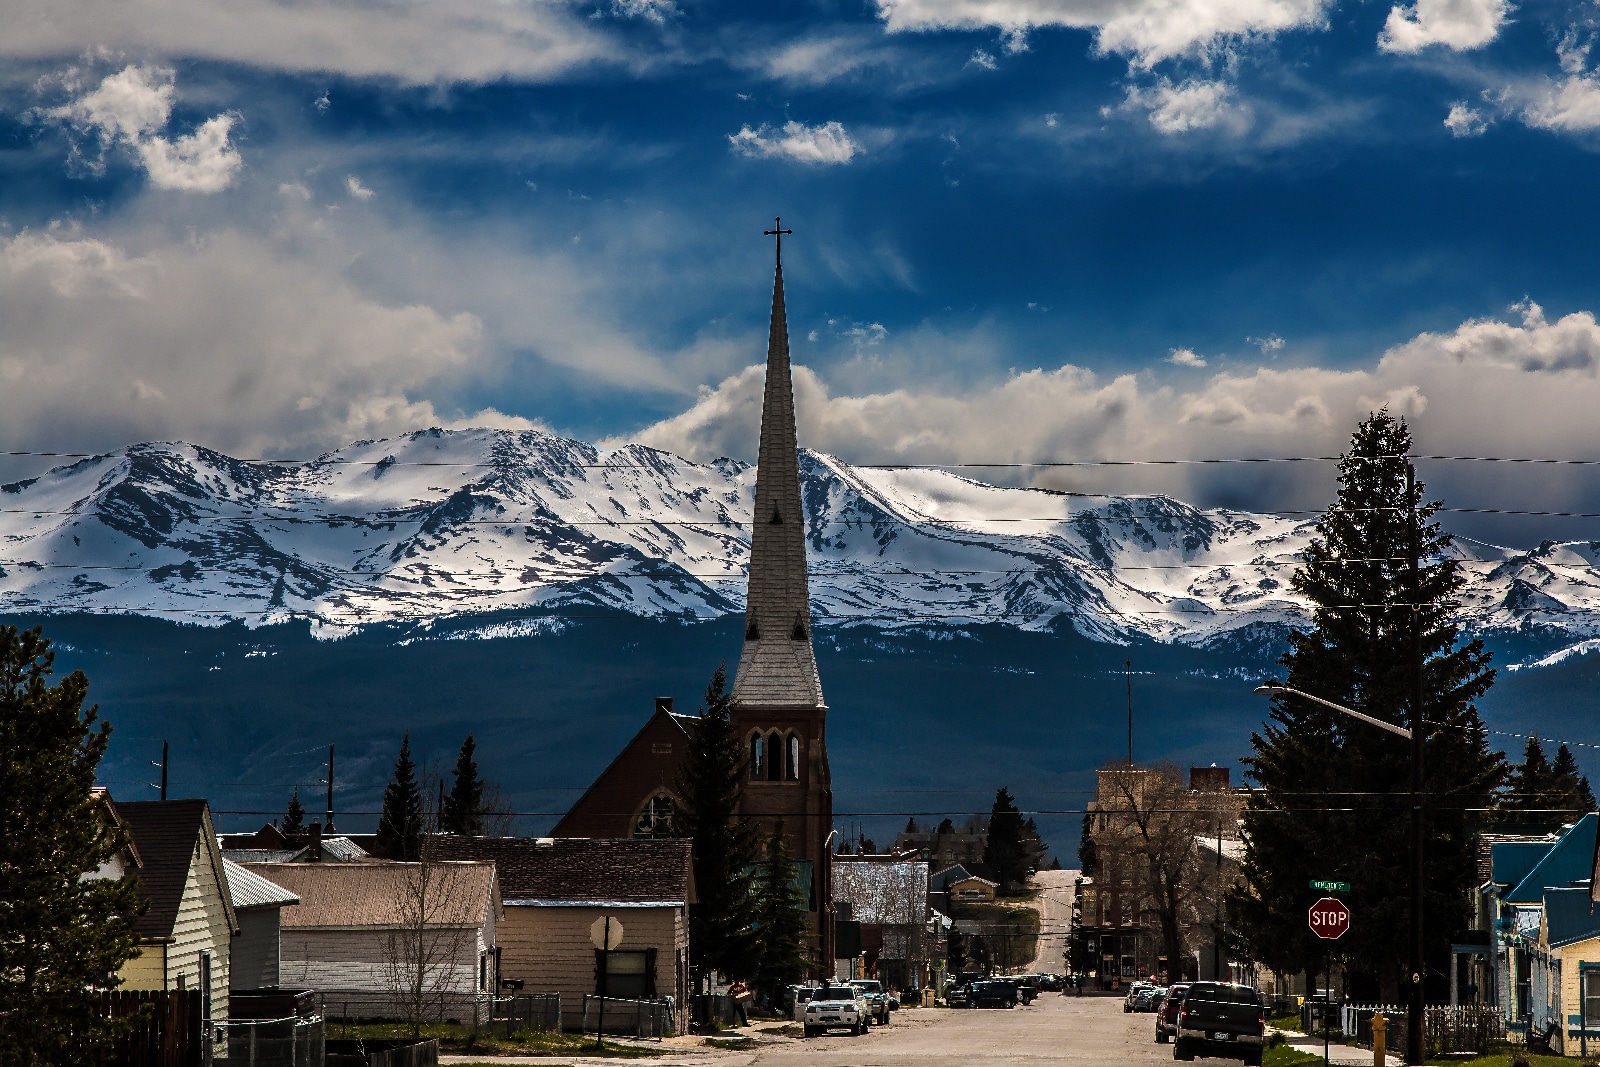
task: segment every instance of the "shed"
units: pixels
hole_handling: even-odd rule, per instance
[[[299,905],[299,896],[224,857],[223,867],[239,924],[239,933],[232,946],[229,979],[230,991],[277,989],[280,985],[281,935],[281,908]]]

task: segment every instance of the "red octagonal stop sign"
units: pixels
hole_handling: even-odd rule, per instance
[[[1308,917],[1310,928],[1319,938],[1331,940],[1340,938],[1349,930],[1351,921],[1350,911],[1342,901],[1335,898],[1324,897],[1311,906]]]

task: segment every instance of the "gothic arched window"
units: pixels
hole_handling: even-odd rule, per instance
[[[763,780],[766,776],[766,741],[759,732],[751,736],[750,745],[750,779],[755,780]]]
[[[768,755],[767,778],[771,781],[780,781],[783,775],[784,746],[782,736],[775,730],[768,738]]]
[[[798,781],[800,777],[799,769],[800,757],[800,741],[798,735],[791,734],[787,737],[785,771],[785,778],[790,781]]]
[[[637,818],[632,836],[642,838],[667,837],[673,835],[673,825],[678,809],[676,803],[670,795],[661,791],[647,801]]]

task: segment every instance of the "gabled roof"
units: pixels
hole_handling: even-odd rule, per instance
[[[231,931],[238,928],[216,835],[205,799],[182,800],[126,802],[117,807],[137,844],[142,862],[139,873],[140,895],[151,904],[147,912],[134,925],[135,936],[148,939],[171,938],[197,842],[201,852],[200,862],[211,863]]]
[[[1546,931],[1549,947],[1555,948],[1600,937],[1600,906],[1591,901],[1589,890],[1587,886],[1580,888],[1548,889],[1543,893]]]
[[[429,840],[442,858],[491,861],[498,872],[502,897],[506,904],[603,904],[678,906],[693,902],[691,843],[686,839],[636,838],[625,839],[457,837],[442,834]]]
[[[104,809],[113,826],[125,830],[126,826],[108,789],[104,787],[91,787],[91,797],[103,804]],[[128,833],[125,851],[136,869],[143,865],[136,845],[133,841],[131,833]]]
[[[297,895],[300,905],[282,912],[281,922],[283,929],[333,929],[392,928],[400,925],[419,884],[421,863],[378,862],[374,863],[288,863],[244,865],[248,871]],[[431,864],[428,926],[473,928],[484,922],[491,907],[498,919],[501,908],[492,864],[441,862]]]
[[[930,886],[936,889],[943,889],[946,885],[971,878],[972,874],[963,865],[957,864],[937,872],[932,873],[929,877]]]
[[[584,823],[593,821],[587,812],[591,798],[601,795],[607,787],[607,781],[636,749],[642,751],[646,736],[664,725],[672,737],[688,737],[693,724],[699,717],[668,711],[659,703],[640,729],[619,752],[557,823],[552,832],[557,835],[570,834],[575,830],[581,832],[587,828]],[[664,783],[669,790],[671,783]]]
[[[1564,833],[1561,837],[1504,898],[1508,903],[1540,904],[1546,888],[1568,888],[1591,877],[1596,841],[1597,815],[1590,812]]]
[[[1554,839],[1538,840],[1519,840],[1497,841],[1490,844],[1490,871],[1488,880],[1497,885],[1512,887],[1521,882],[1533,868],[1551,849],[1555,843]]]
[[[223,865],[235,910],[259,907],[280,907],[299,904],[300,897],[224,856]]]

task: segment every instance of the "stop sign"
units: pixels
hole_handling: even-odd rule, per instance
[[[1311,906],[1308,917],[1310,928],[1319,938],[1330,940],[1341,938],[1350,928],[1351,916],[1348,908],[1340,899],[1324,897]]]

